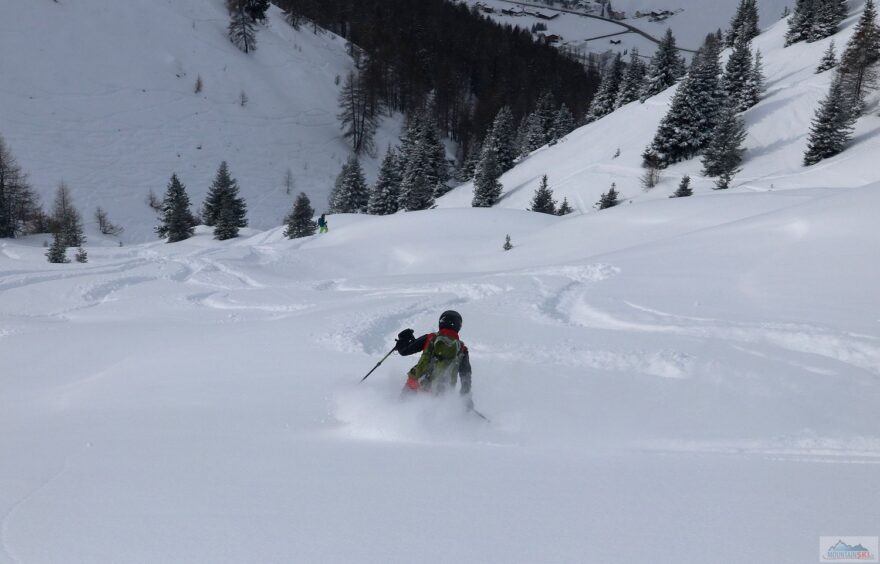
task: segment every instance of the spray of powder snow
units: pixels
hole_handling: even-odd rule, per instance
[[[477,443],[510,443],[510,437],[496,425],[488,423],[475,414],[467,411],[457,394],[448,394],[440,397],[427,394],[402,395],[400,385],[389,381],[373,387],[359,386],[338,391],[334,396],[334,417],[343,425],[337,432],[344,437],[362,440],[443,444]]]

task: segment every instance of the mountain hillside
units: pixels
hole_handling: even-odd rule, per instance
[[[880,180],[875,161],[880,149],[880,117],[872,110],[858,122],[851,147],[839,155],[811,167],[801,166],[810,123],[819,102],[826,94],[833,77],[833,70],[816,75],[815,69],[828,44],[834,39],[839,51],[849,38],[860,11],[860,5],[844,23],[844,29],[834,37],[811,43],[799,43],[783,49],[787,21],[774,24],[753,42],[764,56],[767,89],[761,102],[743,114],[748,132],[743,169],[734,179],[731,189],[736,192],[761,191],[810,187],[858,187]],[[702,164],[698,158],[671,166],[663,172],[659,185],[646,193],[642,187],[642,153],[651,141],[674,93],[673,88],[643,103],[634,102],[593,123],[576,130],[555,146],[537,150],[516,167],[500,178],[505,191],[499,205],[519,209],[527,208],[543,174],[548,174],[550,185],[559,201],[565,196],[580,211],[592,211],[593,205],[615,182],[622,198],[637,201],[668,197],[677,187],[682,175],[690,175],[697,194],[712,193],[713,181],[700,175]],[[472,198],[473,185],[469,182],[443,198],[439,205],[446,207],[468,206]],[[876,94],[869,104],[876,107]],[[620,157],[613,157],[620,148]]]
[[[259,28],[256,53],[243,54],[225,37],[228,19],[223,0],[156,1],[152,0],[60,0],[37,0],[0,3],[0,133],[47,203],[61,179],[71,186],[75,203],[89,221],[98,204],[107,210],[112,221],[126,228],[123,238],[129,241],[151,240],[155,214],[144,202],[150,189],[161,196],[173,171],[177,172],[196,204],[201,202],[221,160],[226,159],[248,202],[252,227],[267,228],[279,225],[298,191],[306,191],[318,212],[326,209],[327,195],[351,147],[342,137],[337,117],[338,80],[354,67],[339,36],[293,30],[273,7],[267,25]],[[387,120],[375,143],[382,149],[399,134],[399,122]],[[284,179],[289,168],[295,177],[294,195],[285,194]],[[375,175],[376,164],[372,159],[366,165],[368,176]],[[197,77],[203,80],[203,92],[194,93]],[[244,108],[239,101],[243,91],[248,99]]]

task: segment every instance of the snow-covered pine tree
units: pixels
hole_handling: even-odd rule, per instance
[[[620,53],[617,53],[612,61],[607,65],[597,92],[592,101],[586,117],[586,122],[590,123],[599,119],[613,112],[616,106],[617,99],[623,80],[625,70],[625,66]]]
[[[467,153],[464,159],[464,161],[459,171],[459,180],[463,182],[473,179],[474,172],[478,163],[482,148],[482,144],[476,137],[472,137],[468,144]],[[518,153],[519,144],[515,144]]]
[[[875,87],[878,77],[878,63],[880,63],[880,28],[877,23],[877,12],[874,0],[866,0],[862,14],[848,43],[841,57],[838,72],[841,76],[844,95],[852,100],[852,107],[857,113],[861,112],[867,89]]]
[[[32,230],[34,221],[42,214],[37,196],[27,181],[27,177],[5,143],[0,136],[0,238],[13,238]]]
[[[234,185],[237,192],[237,181],[230,175],[227,162],[222,161],[207,194],[206,199],[202,207],[202,220],[205,225],[214,227],[228,195]],[[164,209],[161,204],[159,208],[160,213]]]
[[[645,79],[647,71],[647,67],[641,58],[637,47],[633,47],[630,53],[630,60],[623,77],[615,103],[615,109],[632,102],[638,100],[645,85]]]
[[[361,165],[357,155],[352,154],[344,165],[336,181],[335,186],[330,196],[330,213],[366,213],[369,200],[369,192]]]
[[[573,114],[564,102],[560,107],[556,115],[554,122],[554,139],[561,139],[567,135],[576,128],[576,121]]]
[[[728,98],[737,112],[745,111],[751,106],[752,98],[747,91],[749,87],[749,83],[752,78],[753,62],[751,48],[748,42],[742,40],[736,42],[726,65],[722,81],[724,90]]]
[[[400,165],[396,150],[389,146],[380,168],[376,182],[370,194],[368,202],[367,213],[374,215],[389,215],[397,212],[399,207],[401,176]]]
[[[726,97],[719,78],[720,70],[720,42],[711,34],[706,43],[697,53],[686,77],[677,90],[669,110],[662,120],[654,139],[643,155],[656,157],[659,168],[664,168],[670,164],[694,157],[708,144],[721,113]]]
[[[758,10],[756,0],[740,0],[740,3],[734,16],[731,22],[731,26],[725,37],[725,46],[729,48],[735,46],[738,41],[744,41],[748,43],[758,36],[760,32],[758,24]]]
[[[836,67],[838,64],[834,40],[832,40],[824,53],[822,58],[815,72],[818,74]]]
[[[642,102],[674,85],[685,73],[685,64],[676,47],[676,40],[671,29],[668,28],[655,53],[648,68],[643,87],[639,97]]]
[[[808,140],[808,146],[804,158],[804,166],[810,166],[822,160],[836,155],[842,152],[851,138],[856,114],[854,110],[852,100],[846,93],[842,78],[838,74],[833,82],[827,95],[820,104],[813,119]]]
[[[474,196],[472,202],[472,207],[490,207],[497,203],[502,191],[502,185],[498,180],[502,173],[499,167],[497,153],[493,144],[487,142],[484,146],[480,161],[477,167],[474,180]]]
[[[788,20],[788,29],[785,38],[785,47],[789,46],[797,42],[804,41],[811,37],[813,24],[817,10],[817,0],[796,0],[795,10]]]
[[[512,169],[518,153],[518,149],[516,146],[516,133],[513,114],[509,106],[504,106],[497,113],[490,130],[492,135],[492,139],[495,146],[502,172]]]
[[[677,189],[670,197],[673,198],[688,197],[692,195],[693,191],[690,185],[690,176],[686,175],[683,176]]]
[[[765,79],[763,67],[763,59],[761,51],[756,49],[752,65],[752,69],[747,81],[746,86],[742,94],[742,101],[746,107],[752,107],[759,102],[765,90]]]
[[[566,215],[574,211],[568,202],[566,197],[564,197],[563,201],[557,210],[557,215],[562,216]]]
[[[848,11],[846,0],[797,0],[795,10],[789,21],[789,27],[786,37],[785,47],[800,41],[813,42],[834,35],[839,29],[839,25],[847,15]]]
[[[284,235],[290,239],[306,237],[314,235],[317,228],[317,224],[313,219],[315,212],[310,203],[308,196],[302,191],[296,199],[292,210],[285,219],[285,226]]]
[[[742,145],[746,137],[744,122],[738,114],[733,99],[723,108],[719,121],[712,134],[711,141],[704,150],[702,162],[704,175],[716,178],[716,189],[727,189],[731,180],[736,173],[740,171],[744,149]]]
[[[616,189],[616,183],[612,183],[611,187],[608,192],[602,194],[599,201],[594,205],[600,210],[601,210],[617,206],[619,203],[619,194]]]
[[[549,188],[547,174],[543,175],[539,186],[536,190],[529,209],[534,212],[549,214],[555,215],[557,213],[556,202],[553,198],[553,191]]]
[[[808,41],[816,41],[836,34],[839,30],[840,23],[845,19],[848,13],[848,8],[845,0],[816,0],[817,4],[813,24],[812,32]]]
[[[154,229],[159,237],[168,239],[167,243],[173,243],[193,237],[196,221],[190,210],[190,200],[185,187],[180,181],[176,174],[173,174],[167,187],[164,198],[162,214],[160,218],[161,224]]]
[[[53,241],[49,249],[45,254],[47,258],[48,262],[61,264],[62,263],[69,263],[70,259],[66,255],[66,246],[64,243],[64,238],[61,232],[57,230],[52,232]]]
[[[226,240],[237,237],[239,233],[239,229],[248,225],[246,217],[247,208],[244,199],[239,196],[239,189],[237,183],[233,180],[231,186],[225,193],[217,220],[214,227],[214,238],[218,240]]]
[[[88,263],[88,255],[86,251],[83,247],[79,247],[76,252],[75,257],[76,262],[81,263]]]
[[[521,152],[522,156],[526,156],[546,144],[543,131],[541,120],[537,113],[533,112],[527,116],[524,126],[525,127]]]
[[[56,192],[51,222],[54,226],[53,231],[57,230],[60,234],[62,243],[67,247],[77,247],[81,246],[85,243],[86,239],[83,233],[83,229],[81,215],[73,203],[69,188],[65,182],[61,182]]]
[[[255,23],[245,8],[244,4],[240,4],[230,13],[230,22],[228,28],[228,36],[231,42],[242,51],[246,53],[256,50],[256,34]]]

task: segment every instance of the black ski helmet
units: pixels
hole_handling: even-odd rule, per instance
[[[453,310],[447,310],[440,315],[439,322],[439,329],[449,329],[457,332],[460,331],[462,324],[462,316],[457,312]]]

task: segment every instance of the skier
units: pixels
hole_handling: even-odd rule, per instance
[[[325,214],[321,214],[318,221],[319,230],[319,234],[328,232],[328,226],[327,222],[325,218]]]
[[[439,395],[455,388],[457,380],[461,380],[460,395],[467,409],[472,410],[474,406],[471,394],[471,368],[467,347],[459,339],[458,333],[462,325],[462,317],[458,312],[450,310],[442,313],[439,319],[439,331],[415,338],[413,329],[405,329],[398,334],[396,349],[399,354],[406,356],[421,352],[421,356],[417,364],[410,369],[403,393],[428,392]]]

